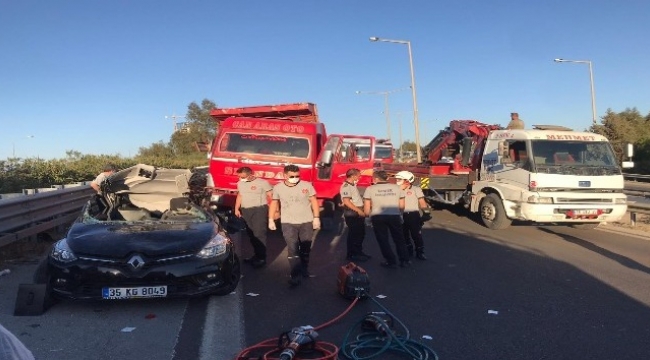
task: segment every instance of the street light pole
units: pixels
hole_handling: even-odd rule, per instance
[[[384,95],[384,113],[386,118],[387,128],[387,134],[389,142],[392,139],[391,132],[389,109],[389,95],[393,93],[401,91],[407,88],[402,88],[398,89],[384,91],[362,91],[358,90],[354,93],[359,94]]]
[[[592,113],[592,121],[594,126],[598,125],[597,124],[597,116],[596,111],[595,94],[594,85],[593,70],[592,61],[588,60],[571,60],[558,58],[553,60],[558,63],[566,62],[569,63],[579,63],[588,64],[589,68],[590,78],[591,97]]]
[[[387,39],[376,37],[370,37],[369,40],[373,42],[378,42],[376,41],[403,44],[407,45],[408,49],[411,80],[411,86],[413,102],[413,110],[415,133],[415,141],[416,145],[417,159],[418,163],[421,163],[422,159],[419,136],[419,129],[418,112],[416,91],[414,70],[412,53],[411,42],[407,40],[401,40]]]

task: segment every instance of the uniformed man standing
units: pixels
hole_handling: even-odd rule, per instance
[[[395,176],[397,185],[399,185],[404,192],[405,198],[405,206],[403,214],[403,230],[405,241],[409,255],[413,255],[413,250],[415,247],[415,255],[417,259],[423,260],[427,259],[424,253],[424,244],[421,231],[423,223],[420,209],[428,211],[428,205],[425,200],[423,191],[419,186],[413,185],[415,177],[410,171],[400,171]]]
[[[279,205],[280,209],[280,219],[283,236],[287,245],[288,258],[290,269],[289,285],[293,286],[299,285],[302,277],[309,277],[308,266],[314,230],[320,229],[321,224],[319,216],[320,210],[313,185],[307,181],[301,181],[299,172],[300,168],[295,165],[286,165],[284,169],[284,180],[273,187],[273,195],[268,214],[268,225],[270,230],[277,230],[274,217]]]
[[[356,185],[361,175],[361,170],[353,168],[346,171],[346,180],[342,185],[340,189],[340,195],[344,208],[344,219],[348,229],[347,242],[347,260],[361,262],[367,261],[371,257],[362,251],[362,247],[365,236],[366,227],[365,224],[365,214],[363,210],[363,200]]]
[[[408,254],[401,225],[402,221],[401,215],[405,206],[404,193],[399,185],[389,183],[387,172],[379,170],[373,173],[373,184],[364,191],[364,212],[366,216],[370,216],[375,236],[385,261],[379,265],[390,268],[397,268],[397,259],[388,240],[390,234],[396,247],[397,255],[400,267],[407,267],[411,265]]]
[[[235,203],[234,210],[235,216],[242,218],[246,224],[246,231],[254,251],[254,256],[242,260],[246,263],[250,263],[254,268],[260,268],[266,265],[266,251],[268,203],[271,199],[272,193],[272,187],[268,181],[255,177],[251,168],[247,167],[241,167],[236,172],[239,178],[237,186],[238,192]]]

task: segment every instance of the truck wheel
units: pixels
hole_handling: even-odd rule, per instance
[[[491,193],[486,196],[481,200],[480,207],[480,215],[483,222],[486,227],[493,230],[505,229],[511,225],[512,221],[508,218],[507,218],[503,204],[500,198],[497,194]]]
[[[584,230],[590,230],[594,229],[600,225],[600,223],[583,223],[581,224],[572,224],[571,226],[574,228]]]

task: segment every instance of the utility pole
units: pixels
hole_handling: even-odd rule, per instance
[[[400,147],[399,151],[400,161],[403,161],[403,152],[402,133],[402,124],[401,113],[398,113],[399,131],[399,141]]]

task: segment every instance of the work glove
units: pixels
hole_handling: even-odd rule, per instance
[[[313,229],[316,230],[321,228],[321,223],[319,218],[314,218],[313,221]]]
[[[432,217],[430,213],[430,209],[429,211],[428,209],[423,211],[423,216],[422,214],[421,219],[423,223],[428,221],[432,219]]]
[[[277,230],[276,223],[275,225],[275,220],[271,218],[269,218],[268,228],[271,230]]]

